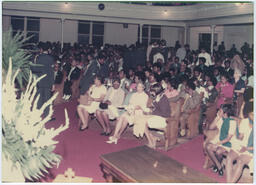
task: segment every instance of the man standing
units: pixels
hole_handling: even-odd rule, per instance
[[[44,103],[45,103],[49,100],[51,96],[51,92],[54,88],[54,68],[53,70],[54,64],[54,58],[50,55],[48,53],[49,46],[45,43],[41,43],[40,47],[39,45],[40,51],[40,53],[36,60],[36,64],[38,64],[41,66],[35,66],[31,67],[32,72],[36,74],[39,77],[46,75],[45,77],[38,82],[37,87],[38,89],[37,94],[41,95],[40,96],[38,101],[37,108],[40,109]],[[46,117],[49,113],[49,106],[45,109],[44,113],[44,117]],[[56,118],[52,118],[53,121]]]
[[[186,50],[184,46],[183,47],[183,43],[179,49],[178,49],[176,53],[176,57],[180,58],[179,59],[179,63],[183,60],[185,59],[186,55]]]
[[[199,57],[204,57],[206,60],[205,65],[208,67],[212,65],[213,65],[210,54],[207,53],[204,47],[203,49],[202,47],[201,52],[198,56],[198,59],[201,58]],[[197,65],[199,65],[199,60],[197,62],[196,66]]]
[[[80,58],[78,56],[74,56],[72,60],[71,65],[67,72],[67,77],[64,83],[63,94],[64,95],[63,98],[65,100],[69,100],[72,94],[71,85],[72,87],[73,81],[74,81],[79,79],[81,70],[77,67],[80,61]]]
[[[98,58],[96,60],[92,60],[87,68],[84,73],[81,79],[79,87],[80,87],[80,95],[84,95],[88,90],[89,88],[93,83],[94,78],[101,70],[104,73],[101,69],[101,65],[104,64],[106,57],[102,54],[104,53],[99,53]]]

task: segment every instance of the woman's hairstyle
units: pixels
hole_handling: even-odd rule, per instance
[[[96,79],[97,78],[103,85],[104,81],[104,78],[100,75],[96,75],[94,79]]]
[[[190,89],[195,90],[196,88],[195,84],[194,84],[193,80],[188,80],[187,85]]]
[[[118,82],[120,85],[120,79],[118,77],[114,77],[112,81],[112,83]]]
[[[230,104],[222,104],[221,106],[221,110],[222,109],[224,113],[226,113],[228,117],[233,116],[234,116],[234,110],[232,105]]]
[[[145,78],[145,73],[141,71],[137,71],[136,73],[135,71],[135,76],[137,76],[140,81],[144,82],[146,77]]]
[[[178,87],[178,84],[176,79],[169,79],[168,82],[171,86],[172,87],[175,89],[179,88]]]
[[[216,86],[217,84],[217,80],[214,76],[210,76],[210,81],[212,82],[213,86]]]
[[[146,69],[145,67],[143,71],[146,72],[147,71],[151,73],[152,71],[150,68],[146,67]]]
[[[246,102],[244,106],[243,113],[244,117],[247,118],[249,113],[253,112],[253,102]]]
[[[225,72],[221,74],[221,77],[225,77],[228,81],[229,79],[229,77],[227,73]]]
[[[155,92],[155,94],[156,96],[163,92],[164,89],[163,88],[161,84],[159,83],[157,83],[153,85],[150,87],[150,92]]]
[[[143,86],[144,90],[145,88],[145,87],[144,83],[140,80],[139,81],[137,84],[138,87],[139,84]]]

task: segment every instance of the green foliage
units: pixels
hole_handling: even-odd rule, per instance
[[[31,56],[27,50],[21,48],[26,45],[24,44],[32,37],[26,37],[25,39],[25,35],[24,32],[17,32],[17,33],[13,38],[12,33],[12,29],[10,29],[6,32],[3,32],[2,45],[2,62],[3,78],[5,78],[6,73],[8,70],[9,62],[9,58],[12,57],[13,65],[13,73],[17,71],[19,68],[20,72],[17,76],[17,80],[20,86],[23,87],[23,82],[27,82],[29,76],[31,61],[30,63],[29,59]]]
[[[29,141],[25,142],[15,128],[15,123],[7,124],[4,118],[2,124],[3,128],[2,129],[3,133],[2,138],[2,147],[3,155],[9,156],[14,165],[18,162],[20,164],[22,172],[25,178],[31,180],[35,180],[40,179],[43,175],[43,173],[48,173],[47,169],[55,165],[59,164],[61,157],[53,152],[55,146],[53,145],[43,147],[39,147],[33,146],[33,141]]]
[[[38,78],[33,77],[30,71],[28,58],[29,58],[25,51],[20,48],[25,40],[19,41],[22,34],[18,34],[12,39],[11,34],[11,30],[5,34],[3,42],[4,49],[3,54],[3,68],[4,72],[3,76],[2,93],[2,150],[4,163],[6,161],[10,161],[13,166],[21,170],[24,177],[33,181],[41,178],[46,173],[48,173],[47,169],[51,168],[55,165],[58,165],[61,159],[60,155],[54,153],[55,146],[58,142],[53,139],[61,132],[65,130],[69,127],[69,120],[66,108],[65,113],[66,124],[61,126],[56,129],[52,128],[49,129],[45,128],[45,124],[50,120],[53,113],[52,103],[59,93],[55,93],[40,109],[37,109],[37,102],[39,97],[36,93],[37,89],[37,84],[45,75]],[[16,91],[14,79],[27,79],[27,85],[25,90],[19,99],[16,99]],[[48,105],[49,107],[49,114],[43,118],[41,116]],[[21,69],[22,74],[17,72]],[[5,170],[4,165],[1,171]],[[14,55],[14,59],[13,61],[12,55]]]

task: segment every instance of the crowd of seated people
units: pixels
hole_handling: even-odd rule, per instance
[[[246,130],[251,130],[253,121],[252,110],[248,110],[252,103],[252,97],[248,99],[253,89],[253,69],[252,50],[246,42],[239,52],[233,45],[230,50],[226,50],[223,42],[219,47],[215,47],[212,55],[203,47],[198,50],[191,50],[188,44],[184,46],[177,41],[174,47],[166,47],[166,41],[162,40],[146,46],[139,44],[128,46],[113,45],[107,44],[101,48],[90,45],[76,43],[72,46],[66,43],[61,50],[60,43],[48,43],[50,46],[49,53],[54,56],[56,61],[55,70],[55,83],[60,84],[64,81],[63,100],[69,101],[72,94],[71,88],[74,81],[79,81],[78,87],[79,92],[77,112],[79,116],[79,130],[83,131],[88,128],[90,120],[90,114],[94,114],[103,131],[101,135],[110,137],[105,142],[116,144],[128,125],[134,125],[134,135],[138,137],[145,135],[148,140],[148,146],[155,148],[158,140],[152,133],[155,129],[164,130],[171,113],[176,107],[170,107],[170,102],[177,102],[180,98],[184,101],[180,110],[178,136],[183,137],[190,135],[189,117],[196,112],[199,118],[194,127],[204,134],[206,139],[203,147],[206,157],[213,163],[213,171],[222,175],[226,172],[228,182],[236,182],[243,166],[250,163],[251,159],[252,144],[245,141],[252,137]],[[240,152],[234,142],[238,140],[242,140]],[[115,120],[115,128],[111,130],[110,120]],[[222,162],[223,157],[227,159],[225,165]],[[241,114],[247,111],[246,115]]]

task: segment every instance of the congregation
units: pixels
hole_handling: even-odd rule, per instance
[[[239,52],[234,45],[228,51],[223,41],[218,47],[215,43],[212,54],[202,45],[199,50],[192,50],[188,44],[182,45],[177,40],[175,46],[167,47],[165,39],[153,42],[147,46],[137,43],[131,46],[106,44],[100,47],[78,43],[65,45],[61,48],[61,43],[39,42],[38,48],[34,48],[31,60],[38,63],[41,52],[48,53],[53,59],[53,73],[54,79],[52,93],[58,91],[55,87],[59,84],[64,83],[61,97],[64,102],[70,101],[74,91],[74,84],[76,84],[78,99],[77,113],[79,118],[79,130],[85,132],[89,128],[91,115],[95,116],[102,129],[101,135],[108,136],[106,142],[110,144],[117,144],[126,128],[133,126],[133,133],[137,138],[145,135],[148,141],[148,146],[155,149],[159,138],[153,133],[156,131],[165,132],[169,118],[179,110],[178,125],[177,129],[172,131],[179,137],[190,138],[202,133],[205,137],[203,148],[206,160],[203,168],[212,167],[213,171],[222,176],[225,170],[227,182],[237,182],[245,165],[253,172],[253,79],[253,67],[252,48],[246,43],[241,47]],[[110,122],[115,120],[115,129],[111,131]],[[196,115],[197,119],[193,119],[191,124],[191,114]]]

